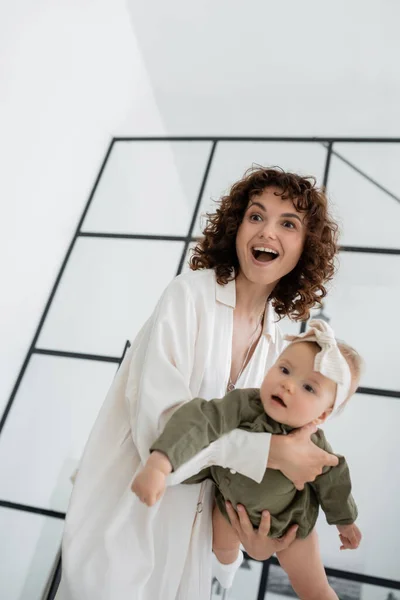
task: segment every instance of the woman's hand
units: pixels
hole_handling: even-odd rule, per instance
[[[228,501],[226,507],[231,524],[238,536],[247,553],[255,560],[265,560],[271,557],[274,553],[285,549],[294,541],[298,527],[297,525],[293,525],[285,535],[280,538],[274,539],[268,537],[271,523],[271,518],[268,511],[263,512],[259,528],[254,529],[245,509],[242,505],[237,505],[237,513]]]
[[[287,435],[272,435],[267,467],[280,470],[295,486],[299,491],[304,488],[305,483],[314,481],[317,476],[321,474],[324,466],[333,467],[338,465],[338,457],[325,451],[312,442],[311,436],[317,429],[316,425],[310,424]]]

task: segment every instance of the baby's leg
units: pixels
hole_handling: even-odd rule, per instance
[[[229,522],[221,513],[216,504],[215,503],[213,511],[213,551],[221,564],[231,564],[237,559],[240,547],[240,541],[235,531]]]
[[[231,525],[223,516],[215,504],[213,512],[213,555],[212,568],[213,574],[218,580],[223,588],[227,589],[231,587],[236,573],[240,566],[243,560],[243,554],[240,548],[240,541]]]
[[[286,549],[276,553],[279,561],[282,567],[288,575],[292,586],[294,590],[301,600],[338,600],[338,597],[334,591],[329,585],[320,555],[317,533],[314,529],[306,539],[297,539]]]

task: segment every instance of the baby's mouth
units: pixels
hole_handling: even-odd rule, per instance
[[[272,395],[271,398],[276,402],[281,405],[281,406],[286,407],[286,405],[282,399],[278,396],[276,395]]]

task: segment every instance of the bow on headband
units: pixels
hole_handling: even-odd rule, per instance
[[[310,321],[308,330],[302,334],[296,335],[287,335],[284,337],[292,343],[301,342],[315,342],[320,346],[321,350],[315,357],[314,370],[332,380],[337,384],[337,388],[333,411],[334,413],[343,403],[349,394],[351,383],[351,373],[347,362],[339,349],[332,329],[324,320],[314,319]]]

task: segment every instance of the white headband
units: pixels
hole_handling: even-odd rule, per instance
[[[308,331],[297,335],[286,335],[285,339],[293,343],[306,341],[309,342],[316,342],[322,350],[316,354],[314,365],[314,370],[334,381],[337,385],[337,389],[336,396],[332,412],[336,412],[349,395],[351,384],[351,373],[347,362],[339,350],[332,328],[324,320],[314,319],[310,321]]]

